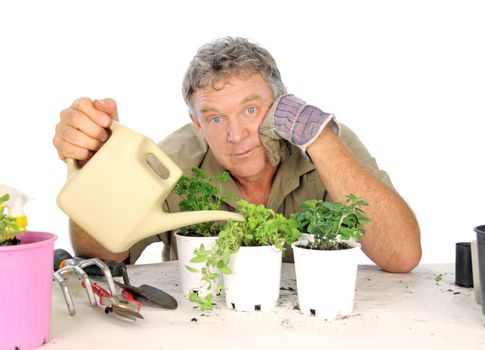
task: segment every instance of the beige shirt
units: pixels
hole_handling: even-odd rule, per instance
[[[301,156],[299,150],[295,147],[292,151],[291,156],[280,164],[274,179],[266,206],[288,217],[290,214],[300,212],[299,203],[309,199],[320,199],[329,200],[326,189],[312,163]],[[191,168],[195,166],[203,169],[210,176],[218,174],[225,170],[216,160],[212,152],[192,124],[188,124],[170,135],[159,143],[159,147],[182,169],[185,175],[191,175]],[[375,159],[370,154],[355,134],[347,127],[340,124],[341,129],[340,138],[358,162],[380,180],[392,188],[392,184],[389,177],[385,171],[379,169]],[[164,244],[163,261],[177,259],[175,240],[171,232],[164,232],[140,241],[130,248],[130,263],[134,263],[149,244],[162,241]],[[238,200],[242,198],[241,193],[231,177],[222,187],[222,192],[234,194],[234,200],[224,203],[226,210],[234,211]],[[179,211],[178,203],[180,199],[176,194],[171,194],[164,203],[163,208],[169,212]],[[293,262],[293,254],[290,247],[287,248],[283,261],[288,262]],[[163,169],[156,164],[152,164],[158,172],[163,173]]]

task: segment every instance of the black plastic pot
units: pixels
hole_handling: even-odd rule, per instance
[[[469,288],[473,287],[472,261],[471,256],[471,249],[470,242],[460,242],[456,244],[456,249],[455,272],[455,284],[462,287]]]
[[[481,287],[482,313],[485,317],[485,225],[475,227],[474,229],[477,235],[477,249],[478,255],[479,275],[480,283]]]

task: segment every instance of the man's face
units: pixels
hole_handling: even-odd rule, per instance
[[[218,162],[234,176],[243,178],[256,177],[266,170],[271,166],[259,138],[259,127],[270,108],[273,102],[273,94],[270,87],[260,74],[251,75],[235,75],[220,89],[215,90],[210,86],[197,90],[192,96],[191,101],[195,115],[191,115],[192,120],[212,150]]]

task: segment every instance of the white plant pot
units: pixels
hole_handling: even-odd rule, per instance
[[[200,290],[202,273],[198,272],[191,272],[186,267],[187,265],[200,271],[205,265],[205,263],[193,263],[189,261],[194,257],[194,251],[199,248],[202,243],[207,251],[212,248],[215,244],[217,237],[198,237],[184,236],[177,233],[175,235],[176,239],[178,258],[179,268],[181,279],[181,287],[184,295],[188,295],[192,289],[197,290],[201,297],[210,293],[215,294],[218,285],[213,285],[210,290],[204,289]]]
[[[282,256],[282,252],[274,246],[262,246],[260,247],[240,247],[237,253],[231,257],[229,264],[232,273],[223,276],[227,307],[240,311],[267,310],[273,309],[276,305],[279,295],[281,268]]]
[[[292,244],[294,256],[299,306],[302,313],[309,314],[328,319],[334,319],[348,315],[352,312],[353,306],[358,260],[360,248],[360,244],[355,242],[347,242],[353,247],[349,249],[328,251],[322,250],[312,250],[299,247],[308,243],[305,241],[299,241]]]

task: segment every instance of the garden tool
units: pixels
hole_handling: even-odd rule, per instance
[[[54,252],[54,271],[63,271],[57,275],[61,277],[65,276],[63,275],[69,276],[76,273],[81,275],[83,277],[83,281],[89,280],[85,271],[80,272],[79,269],[68,269],[68,267],[78,267],[82,270],[90,266],[95,265],[102,271],[102,274],[98,274],[98,276],[104,276],[108,284],[109,290],[112,295],[116,295],[116,288],[114,284],[110,269],[101,259],[95,258],[86,259],[78,258],[73,258],[71,254],[66,251],[62,249],[56,249]]]
[[[167,309],[176,309],[178,305],[176,299],[167,293],[155,287],[145,284],[138,287],[135,286],[130,283],[126,265],[123,263],[110,260],[103,260],[103,262],[108,268],[112,277],[123,277],[123,283],[116,281],[113,282],[123,289],[133,294],[135,300],[139,300],[141,298],[155,304]],[[81,260],[88,259],[85,257],[74,257],[68,252],[62,249],[56,249],[54,254],[55,260],[55,268],[63,261],[67,259],[76,259]],[[83,269],[89,276],[106,276],[102,269],[97,265],[83,266]]]
[[[164,291],[150,285],[144,284],[137,287],[131,284],[128,275],[126,266],[124,263],[107,260],[103,262],[108,266],[113,277],[123,277],[123,283],[116,281],[113,282],[119,287],[133,294],[136,300],[146,300],[167,309],[176,309],[178,305],[176,299]],[[95,265],[84,268],[86,273],[91,276],[102,276],[103,272],[96,266]]]
[[[54,251],[54,277],[61,287],[70,315],[74,316],[76,312],[69,289],[65,280],[72,276],[77,275],[81,276],[82,282],[82,286],[86,289],[89,301],[92,307],[97,306],[97,303],[94,294],[98,295],[100,299],[100,305],[106,305],[105,312],[113,312],[123,320],[132,321],[138,318],[143,318],[138,312],[141,305],[128,295],[126,291],[123,295],[127,297],[127,301],[117,297],[116,290],[111,273],[107,265],[99,259],[95,258],[88,259],[72,258],[70,254],[60,248]],[[109,292],[105,290],[95,283],[91,283],[87,274],[83,269],[93,265],[98,266],[103,273],[109,288]]]
[[[133,244],[149,236],[174,229],[203,222],[229,220],[244,221],[243,217],[239,214],[223,211],[203,211],[168,213],[162,209],[162,204],[175,186],[183,171],[150,139],[114,121],[110,126],[111,134],[108,140],[82,168],[72,159],[67,159],[68,179],[57,197],[57,204],[71,219],[111,252],[116,253],[128,250]]]
[[[99,301],[100,305],[106,306],[105,313],[113,312],[117,316],[121,319],[127,321],[135,321],[137,317],[143,319],[143,316],[139,312],[141,305],[133,297],[133,295],[125,290],[121,293],[127,300],[120,299],[114,296],[107,291],[96,283],[92,283],[91,286],[95,294],[99,297]],[[84,281],[82,283],[83,287],[85,287]]]
[[[128,283],[130,282],[125,280],[125,283],[114,281],[116,285],[125,290],[133,294],[138,301],[140,297],[150,302],[160,306],[166,309],[176,309],[178,305],[176,300],[171,296],[163,291],[157,288],[144,284],[139,287],[134,286]]]

